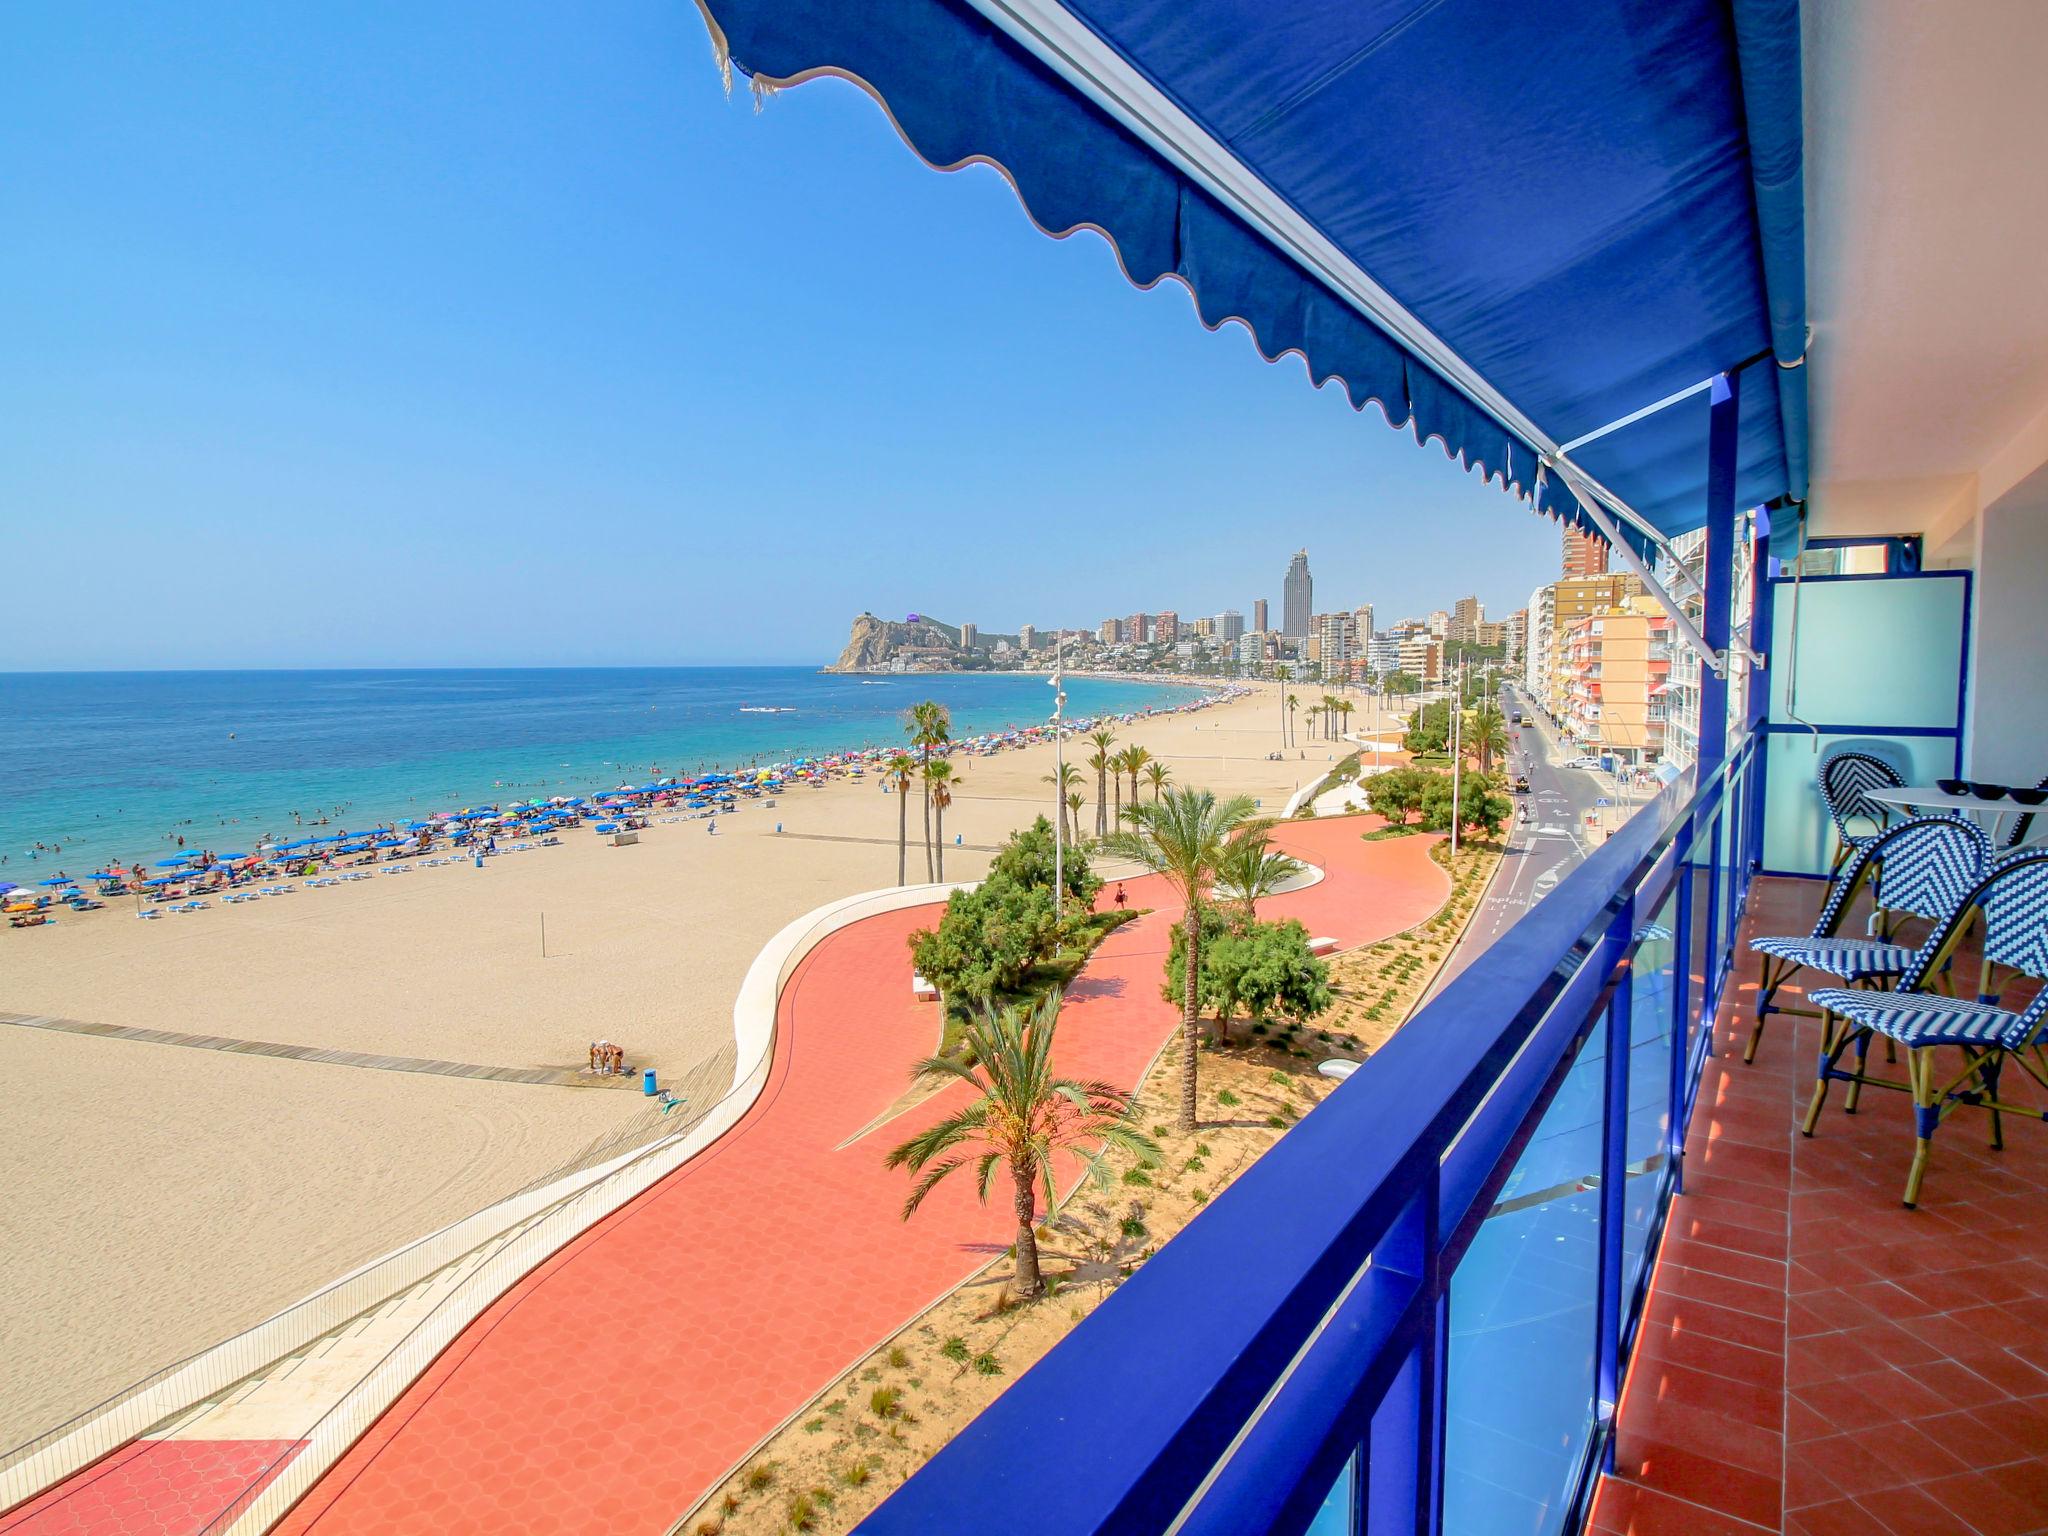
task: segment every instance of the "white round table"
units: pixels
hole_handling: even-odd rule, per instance
[[[2002,851],[2011,818],[2030,813],[2037,818],[2035,826],[2048,832],[2048,803],[2038,807],[2024,806],[2009,797],[1992,800],[1969,794],[1952,794],[1935,786],[1906,786],[1897,788],[1881,788],[1864,791],[1866,799],[1901,808],[1910,807],[1920,811],[1946,810],[1959,812],[1979,820],[1996,850]]]

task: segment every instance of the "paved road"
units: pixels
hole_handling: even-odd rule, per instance
[[[1606,777],[1562,766],[1567,754],[1553,732],[1511,687],[1505,711],[1523,710],[1525,725],[1511,727],[1510,773],[1527,773],[1532,793],[1513,798],[1530,809],[1530,824],[1511,823],[1508,849],[1501,869],[1430,995],[1457,975],[1582,861],[1592,848],[1581,836],[1585,815],[1595,810],[1602,798],[1613,800],[1615,793]]]

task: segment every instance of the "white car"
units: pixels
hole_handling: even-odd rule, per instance
[[[1588,756],[1581,756],[1568,761],[1565,765],[1567,768],[1598,771],[1601,767],[1600,759]]]

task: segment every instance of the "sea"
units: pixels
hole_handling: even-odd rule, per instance
[[[672,668],[0,673],[0,879],[93,871],[113,861],[152,863],[177,841],[233,855],[305,824],[363,825],[468,805],[600,790],[661,775],[683,775],[902,742],[905,710],[928,698],[949,708],[956,737],[1044,722],[1053,697],[1043,676],[1015,674],[830,675],[809,667],[676,667]],[[1189,687],[1068,675],[1068,717],[1134,712],[1188,701]]]

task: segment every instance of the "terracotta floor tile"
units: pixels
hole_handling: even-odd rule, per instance
[[[1602,1486],[1589,1528],[1606,1536],[1758,1536],[1759,1532],[1777,1532],[1777,1525],[1762,1526],[1738,1520],[1719,1512],[1622,1479],[1610,1478]]]
[[[1788,1444],[1781,1533],[1881,1532],[1888,1536],[1990,1536],[2048,1530],[2048,1307],[2048,1138],[2009,1116],[2007,1151],[1989,1152],[1974,1116],[1944,1128],[1919,1211],[1898,1202],[1912,1148],[1907,1106],[1893,1094],[1866,1088],[1861,1113],[1844,1115],[1842,1085],[1835,1085],[1817,1138],[1787,1137],[1787,1158],[1774,1157],[1773,1130],[1804,1110],[1819,1033],[1814,1021],[1777,1018],[1764,1038],[1769,1077],[1724,1058],[1711,1064],[1688,1145],[1687,1190],[1698,1198],[1679,1206],[1648,1319],[1660,1327],[1635,1370],[1659,1372],[1659,1387],[1693,1401],[1709,1400],[1730,1358],[1706,1359],[1706,1339],[1756,1348],[1769,1338],[1755,1323],[1781,1319],[1785,1330],[1783,1421]],[[1633,1377],[1620,1428],[1654,1449],[1685,1420],[1639,1391]],[[1815,887],[1762,880],[1750,916],[1767,909],[1790,932],[1810,913]],[[1771,1278],[1743,1261],[1774,1259],[1777,1214],[1788,1216],[1783,1298],[1770,1298]],[[1739,1041],[1749,1026],[1739,986],[1724,1002],[1716,1040]],[[1663,1451],[1666,1483],[1683,1483],[1686,1467]],[[1743,1413],[1767,1409],[1767,1401],[1745,1400]],[[1724,1454],[1741,1454],[1734,1441],[1716,1443]],[[1730,1325],[1730,1307],[1754,1320]]]

